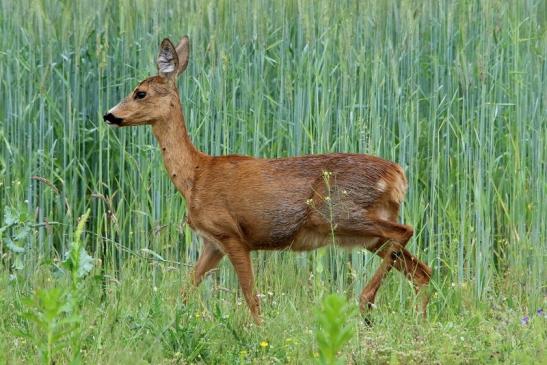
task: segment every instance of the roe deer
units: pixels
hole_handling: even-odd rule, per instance
[[[382,258],[381,265],[360,294],[360,306],[363,311],[373,305],[377,291],[384,277],[393,266],[411,280],[417,292],[428,285],[432,270],[404,248],[413,234],[413,227],[397,223],[399,210],[405,195],[407,183],[403,170],[395,163],[364,154],[337,153],[273,159],[263,159],[237,155],[221,156],[210,156],[197,150],[188,136],[176,82],[177,76],[186,70],[189,58],[189,39],[185,35],[176,47],[167,38],[162,41],[157,61],[158,74],[139,83],[130,95],[104,115],[104,120],[109,124],[120,127],[149,124],[160,146],[165,166],[170,178],[187,202],[188,225],[203,238],[204,247],[192,273],[192,281],[197,287],[207,272],[216,267],[226,254],[235,269],[243,293],[254,320],[260,324],[260,304],[255,292],[250,251],[290,249],[298,251],[315,249],[333,242],[344,247],[364,247]],[[424,295],[421,310],[425,317],[428,296]]]

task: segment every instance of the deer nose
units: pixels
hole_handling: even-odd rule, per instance
[[[115,116],[111,113],[108,113],[104,115],[103,118],[105,122],[111,125],[121,125],[121,124],[123,121],[123,119]]]

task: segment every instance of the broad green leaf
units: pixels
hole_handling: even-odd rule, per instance
[[[9,226],[13,225],[19,222],[19,215],[15,209],[11,207],[7,207],[5,208],[4,217],[4,225]]]
[[[9,250],[15,253],[23,253],[26,251],[25,248],[16,245],[9,237],[5,239],[5,241],[6,245]]]
[[[92,257],[89,255],[85,249],[81,248],[79,262],[78,275],[80,278],[85,276],[86,275],[92,270],[94,265],[94,261]]]
[[[326,297],[323,301],[321,306],[316,312],[316,322],[317,324],[316,337],[319,349],[319,363],[331,365],[344,363],[343,359],[338,359],[337,355],[345,344],[351,340],[353,333],[353,327],[347,323],[355,312],[354,306],[348,304],[345,298],[341,296],[333,294]]]
[[[25,225],[21,227],[13,237],[16,241],[24,239],[29,236],[30,232],[31,234],[31,228],[27,225]]]

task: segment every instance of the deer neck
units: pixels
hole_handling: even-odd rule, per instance
[[[205,154],[201,153],[192,143],[187,131],[180,101],[171,103],[171,109],[167,120],[155,123],[152,128],[154,134],[159,144],[163,158],[165,167],[170,178],[176,187],[187,200],[190,198],[195,178],[196,172],[199,168]]]

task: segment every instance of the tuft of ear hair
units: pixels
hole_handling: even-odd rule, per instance
[[[161,42],[159,54],[157,60],[157,66],[159,74],[171,79],[177,76],[185,70],[188,64],[189,56],[189,38],[184,35],[175,49],[174,45],[167,37]]]
[[[169,78],[174,74],[178,66],[178,57],[175,48],[171,42],[167,37],[161,42],[159,54],[157,59],[157,63],[158,73]]]

